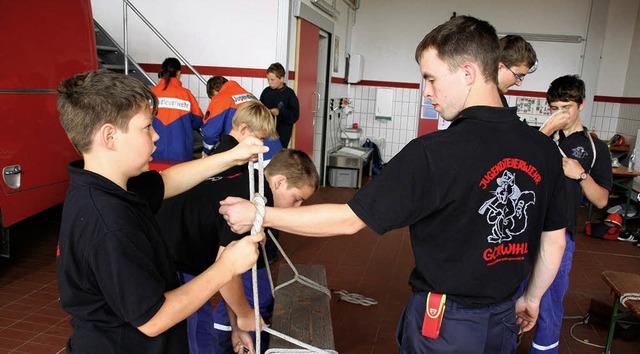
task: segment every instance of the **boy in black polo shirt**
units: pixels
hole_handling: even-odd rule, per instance
[[[612,186],[612,175],[610,154],[606,144],[596,138],[594,139],[583,125],[580,118],[580,111],[584,108],[586,91],[584,82],[577,75],[567,75],[555,79],[550,85],[547,92],[547,100],[551,113],[555,113],[539,130],[548,136],[558,133],[558,145],[563,155],[563,169],[567,195],[568,213],[568,225],[566,231],[566,247],[558,274],[542,299],[538,323],[531,347],[531,353],[553,354],[558,352],[563,313],[563,298],[569,286],[569,276],[575,244],[574,238],[576,233],[579,209],[585,196],[596,208],[605,208]]]
[[[135,78],[106,71],[96,71],[77,75],[60,83],[58,106],[61,123],[75,148],[82,154],[83,160],[71,163],[69,167],[71,179],[63,210],[57,258],[58,283],[62,308],[72,316],[73,331],[66,348],[68,353],[181,353],[188,352],[185,319],[229,281],[234,274],[241,274],[251,267],[258,255],[256,244],[264,238],[263,234],[247,237],[226,249],[218,261],[186,286],[179,286],[176,272],[153,216],[162,200],[189,189],[209,176],[235,165],[242,164],[266,150],[256,138],[225,154],[176,165],[160,174],[147,168],[159,136],[153,131],[151,110],[157,110],[157,99],[150,90]]]
[[[210,178],[188,191],[175,197],[166,200],[156,217],[165,233],[171,250],[175,251],[177,260],[177,268],[186,281],[198,274],[209,264],[232,242],[243,237],[232,232],[218,211],[220,201],[229,196],[249,198],[249,176],[247,172],[231,177],[218,176]],[[250,306],[253,304],[251,271],[246,271],[241,277],[236,277],[220,292],[224,299],[212,314],[211,304],[206,304],[196,314],[198,318],[189,318],[190,346],[198,345],[197,352],[230,353],[239,342],[253,351],[253,340],[248,333],[238,330],[236,318],[238,310],[245,312],[253,319],[254,313]],[[312,196],[319,185],[319,177],[315,166],[307,154],[299,150],[285,149],[275,154],[265,169],[265,196],[268,206],[287,207],[296,207]],[[267,272],[269,271],[260,257],[258,261],[258,287],[260,294],[260,312],[265,321],[269,322],[273,306],[273,299]],[[267,335],[263,331],[262,342],[265,349],[267,342]]]
[[[248,179],[239,185],[236,180],[248,170],[247,165],[234,166],[203,182],[187,192],[165,201],[156,218],[168,240],[169,248],[176,260],[181,284],[188,282],[211,265],[215,260],[219,245],[218,237],[220,233],[217,224],[227,227],[217,211],[219,201],[230,195],[245,195],[235,193],[239,190],[248,190]],[[223,135],[213,151],[216,154],[231,150],[248,138],[262,139],[276,136],[275,123],[268,109],[257,100],[252,100],[239,107],[233,116],[231,132]],[[215,352],[214,345],[213,311],[210,303],[206,303],[187,319],[187,329],[191,353],[206,353]],[[253,311],[244,300],[233,308],[242,319],[247,315],[250,321],[254,321]]]

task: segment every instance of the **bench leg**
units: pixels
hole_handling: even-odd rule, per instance
[[[614,299],[613,307],[613,311],[611,319],[610,324],[607,341],[605,349],[605,354],[609,354],[611,353],[611,349],[614,333],[616,323],[618,319],[619,296],[616,295]]]

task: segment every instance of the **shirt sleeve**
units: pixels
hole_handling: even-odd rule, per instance
[[[160,209],[164,196],[165,189],[164,188],[164,183],[160,174],[156,171],[147,171],[135,177],[130,178],[127,183],[127,190],[136,194],[140,198],[144,200],[148,203],[151,210],[154,214]]]
[[[286,105],[282,111],[280,112],[279,117],[283,119],[290,124],[296,123],[299,117],[299,102],[295,93],[292,89],[288,88],[289,93]]]
[[[357,192],[352,200],[347,203],[363,222],[378,234],[381,235],[390,230],[410,225],[432,212],[437,204],[437,192],[435,176],[430,166],[425,151],[419,141],[414,140],[392,159],[378,176]]]
[[[611,156],[609,151],[606,145],[597,141],[594,141],[596,150],[596,160],[593,167],[589,173],[596,183],[611,192],[613,182],[612,181],[612,177]]]

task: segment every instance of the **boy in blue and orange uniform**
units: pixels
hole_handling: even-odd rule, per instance
[[[182,86],[180,81],[181,65],[177,58],[168,58],[163,62],[158,85],[151,89],[158,98],[158,111],[153,120],[153,126],[161,138],[156,144],[157,149],[152,156],[156,159],[161,159],[181,161],[187,161],[193,159],[193,131],[199,129],[203,123],[203,114],[196,99],[190,91]]]
[[[223,134],[228,134],[231,130],[233,117],[237,109],[242,105],[250,101],[258,99],[254,95],[243,88],[236,81],[230,81],[221,76],[214,76],[207,81],[207,93],[211,100],[206,111],[204,118],[204,122],[201,131],[203,136],[204,152],[207,156],[221,139]]]

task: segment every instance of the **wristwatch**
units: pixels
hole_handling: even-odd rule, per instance
[[[587,179],[587,174],[584,170],[583,172],[579,174],[579,176],[576,180],[576,181],[581,182]]]

